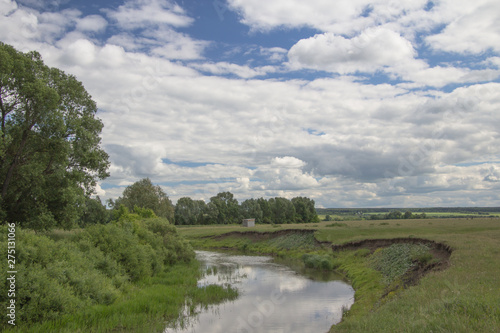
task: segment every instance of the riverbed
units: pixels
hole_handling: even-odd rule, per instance
[[[259,333],[328,332],[331,326],[341,321],[343,310],[349,309],[354,301],[354,290],[350,285],[338,277],[322,274],[316,275],[304,272],[300,273],[282,264],[275,263],[271,257],[234,255],[207,251],[197,251],[197,259],[201,262],[205,275],[197,282],[200,288],[211,284],[230,285],[238,290],[239,296],[236,300],[205,308],[199,308],[196,315],[180,319],[175,327],[167,327],[163,333]]]

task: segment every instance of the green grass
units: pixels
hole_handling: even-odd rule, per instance
[[[197,280],[200,275],[199,264],[193,260],[191,263],[174,265],[156,276],[143,279],[127,293],[112,304],[106,306],[100,305],[82,309],[78,313],[64,316],[59,319],[33,325],[27,327],[22,325],[14,331],[19,332],[66,332],[70,333],[85,332],[162,332],[167,324],[175,322],[179,318],[179,313],[187,304],[192,314],[198,305],[204,307],[229,299],[237,298],[237,291],[232,288],[217,286],[210,286],[203,288],[197,288]]]
[[[328,255],[333,268],[343,272],[356,290],[354,305],[344,315],[343,322],[332,327],[331,332],[497,332],[500,325],[500,236],[500,219],[478,218],[470,220],[464,219],[402,220],[372,221],[343,221],[347,226],[328,227],[332,222],[321,222],[315,226],[317,240],[340,244],[358,240],[406,237],[424,238],[447,244],[453,248],[449,267],[445,270],[431,272],[422,278],[417,285],[404,289],[388,289],[391,280],[386,277],[394,274],[395,282],[399,273],[383,272],[373,267],[374,257],[365,250],[332,252],[324,248],[308,248],[302,244],[289,250],[276,248],[268,240],[258,241],[243,237],[233,237],[216,240],[202,237],[233,231],[249,230],[236,226],[227,226],[214,228],[200,227],[180,229],[180,233],[192,241],[194,247],[200,246],[205,248],[230,247],[245,244],[247,253],[269,253],[284,257],[300,258],[306,253],[320,256],[308,259],[321,267],[321,259]],[[273,232],[277,230],[269,226],[257,226],[254,230]],[[283,225],[282,229],[297,228],[306,229],[306,225]],[[424,252],[408,256],[421,256],[421,260],[430,260]],[[395,261],[393,269],[406,264]],[[391,250],[393,257],[400,249]]]
[[[230,287],[212,286],[198,289],[197,281],[201,274],[199,263],[194,260],[195,254],[190,245],[177,234],[177,229],[161,218],[138,220],[122,224],[98,225],[79,230],[67,231],[56,230],[42,234],[20,228],[16,229],[16,327],[9,326],[7,320],[0,322],[0,331],[12,332],[162,332],[167,323],[177,320],[186,307],[191,313],[200,306],[204,307],[228,299],[234,299],[238,293]],[[7,260],[0,261],[0,305],[5,309],[9,300],[7,296]],[[0,240],[0,247],[7,248],[6,238]],[[6,228],[2,225],[0,232],[5,235]]]

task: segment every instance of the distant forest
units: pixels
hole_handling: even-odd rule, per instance
[[[376,219],[413,218],[438,218],[457,217],[470,218],[474,217],[496,215],[500,214],[500,207],[426,207],[422,208],[316,208],[317,215],[325,216],[324,220],[336,220],[333,216],[342,217],[342,219],[353,217],[368,219]]]

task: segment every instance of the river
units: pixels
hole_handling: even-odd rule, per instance
[[[235,300],[212,306],[206,309],[198,309],[198,314],[191,318],[184,318],[182,327],[167,327],[163,333],[260,333],[327,332],[333,324],[340,322],[343,309],[348,309],[354,303],[354,290],[350,285],[338,278],[322,275],[313,277],[301,274],[284,265],[275,263],[271,257],[261,256],[245,256],[203,251],[197,251],[197,257],[206,273],[198,283],[198,287],[214,284],[224,285],[229,284],[239,290],[239,297]]]

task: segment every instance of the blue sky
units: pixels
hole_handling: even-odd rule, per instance
[[[500,82],[500,5],[495,1],[410,0],[397,2],[356,0],[323,1],[261,0],[172,1],[166,0],[68,1],[0,0],[0,40],[23,51],[38,50],[47,64],[73,74],[82,82],[98,104],[98,116],[103,122],[102,145],[111,157],[110,177],[99,184],[97,192],[102,199],[119,197],[126,186],[146,176],[162,186],[173,201],[185,196],[206,200],[222,191],[231,191],[240,202],[248,198],[309,196],[321,207],[499,206],[500,200]]]

